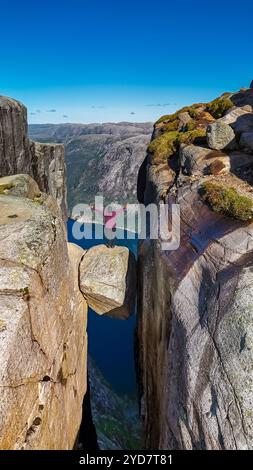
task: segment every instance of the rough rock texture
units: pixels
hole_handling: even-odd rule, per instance
[[[122,450],[141,449],[140,434],[140,425],[138,404],[129,397],[119,395],[114,391],[90,356],[88,360],[89,379],[92,413],[92,417],[96,428],[98,444],[100,450]]]
[[[80,266],[80,288],[86,299],[89,306],[98,314],[108,314],[117,318],[128,318],[133,312],[136,290],[136,268],[134,255],[125,247],[116,246],[113,248],[109,248],[105,245],[99,245],[91,248],[86,252],[82,259]]]
[[[235,145],[235,135],[233,129],[229,125],[225,123],[220,121],[221,122],[217,122],[209,124],[207,128],[207,143],[210,148],[216,150],[221,150],[227,148],[233,148]]]
[[[147,146],[150,140],[152,129],[152,123],[125,123],[83,124],[39,125],[29,125],[29,132],[32,139],[42,142],[60,142],[64,144],[66,149],[66,158],[68,177],[68,206],[71,212],[75,205],[81,203],[93,203],[96,195],[104,195],[107,204],[113,201],[122,202],[137,202],[136,191],[136,181],[139,168],[145,156]]]
[[[242,133],[241,136],[239,143],[240,148],[241,148],[247,152],[252,153],[253,153],[253,132],[244,132],[246,133]]]
[[[0,176],[8,175],[18,173],[23,173],[32,174],[32,162],[30,148],[30,143],[27,137],[27,112],[25,107],[20,103],[10,98],[0,96]]]
[[[236,122],[241,116],[244,116],[250,112],[252,112],[252,109],[248,109],[248,107],[246,106],[244,107],[234,107],[226,113],[223,117],[218,120],[218,122],[222,122],[228,124],[232,124]]]
[[[50,204],[34,200],[31,185],[29,190],[23,183],[24,192],[19,188],[19,197],[0,191],[0,377],[0,449],[72,449],[77,436],[82,415],[82,403],[86,388],[87,339],[86,335],[87,305],[79,289],[78,280],[78,268],[83,251],[77,247],[71,246],[67,249],[64,223]],[[24,183],[24,174],[19,177]],[[37,191],[36,183],[32,186]],[[29,177],[25,180],[30,183]]]
[[[206,166],[199,164],[210,157],[206,143],[202,142],[203,152],[199,159],[193,157],[199,154],[197,149],[187,153],[185,159],[191,168],[199,163],[198,174],[194,177],[182,168],[178,151],[167,161],[177,165],[178,171],[173,181],[167,178],[167,194],[164,199],[170,205],[175,202],[180,204],[181,214],[181,245],[176,251],[163,251],[159,240],[148,240],[139,244],[139,322],[138,326],[141,409],[147,449],[253,449],[253,397],[252,374],[253,348],[253,292],[252,283],[253,261],[253,222],[245,223],[212,210],[203,198],[203,183],[210,181],[232,187],[252,201],[252,154],[236,152],[226,153],[220,158],[230,158],[230,166],[225,173],[217,176],[207,175]],[[146,160],[146,168],[139,180],[139,193],[146,203],[159,202],[161,198],[160,187],[149,183],[155,164],[150,155]],[[253,90],[247,90],[230,96],[230,100],[239,106],[252,105]],[[237,143],[244,130],[239,116],[240,126],[234,126]],[[162,177],[165,186],[166,172]],[[190,164],[191,154],[195,162]],[[169,228],[171,212],[169,208]],[[146,173],[146,185],[143,178]]]
[[[62,212],[64,218],[67,219],[67,211],[66,194],[67,190],[66,183],[66,171],[64,151],[64,146],[59,144],[41,144],[36,142],[33,144],[34,154],[34,176],[41,190],[49,194],[56,199]]]
[[[41,198],[41,193],[37,184],[30,175],[23,174],[18,175],[13,175],[0,178],[0,194],[6,194],[14,196],[19,196],[34,200]]]
[[[26,108],[20,103],[12,99],[0,96],[0,176],[7,176],[19,173],[27,174],[33,177],[39,185],[39,189],[48,193],[56,199],[62,211],[65,220],[67,216],[66,193],[66,176],[64,154],[64,147],[60,145],[41,145],[28,140],[27,112]]]

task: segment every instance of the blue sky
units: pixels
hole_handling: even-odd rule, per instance
[[[22,1],[14,0],[10,2],[1,2],[1,22],[0,35],[1,47],[0,70],[0,94],[15,97],[28,105],[30,123],[50,122],[141,121],[156,120],[160,115],[172,112],[180,106],[191,102],[208,100],[223,92],[247,86],[253,77],[253,31],[252,26],[253,2],[248,0],[235,1],[221,0],[189,1],[151,0],[122,1],[110,0],[66,0]]]

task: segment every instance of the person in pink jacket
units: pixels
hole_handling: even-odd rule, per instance
[[[120,208],[119,210],[111,210],[111,208],[105,208],[103,211],[94,207],[94,210],[98,212],[103,214],[103,217],[104,227],[113,231],[114,233],[116,230],[116,219],[117,215],[125,210],[124,208]],[[107,245],[109,248],[113,248],[115,246],[116,242],[116,236],[112,239],[107,239]]]

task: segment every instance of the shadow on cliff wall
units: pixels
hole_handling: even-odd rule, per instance
[[[89,375],[87,381],[87,391],[84,398],[83,403],[82,421],[81,424],[75,448],[79,449],[84,450],[94,451],[99,450],[96,431],[93,421],[91,407],[90,389],[89,380]]]

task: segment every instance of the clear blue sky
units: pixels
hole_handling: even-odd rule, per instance
[[[253,0],[207,0],[201,1],[171,0],[120,0],[66,0],[22,1],[14,0],[1,2],[1,15],[0,42],[1,46],[0,67],[0,94],[12,96],[23,101],[29,108],[29,122],[84,122],[129,120],[136,121],[153,120],[166,113],[171,112],[180,106],[195,101],[208,100],[222,92],[248,86],[253,76]]]

